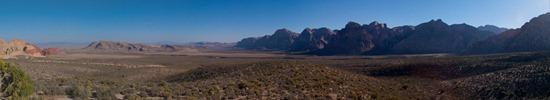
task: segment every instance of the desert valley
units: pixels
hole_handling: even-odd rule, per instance
[[[82,1],[60,0],[30,1],[0,1],[0,100],[259,100],[427,100],[550,100],[550,13],[543,9],[547,3],[543,0],[520,1],[516,0],[488,1],[359,1],[321,0],[313,2],[304,0],[163,0],[156,1],[138,0],[104,0]]]

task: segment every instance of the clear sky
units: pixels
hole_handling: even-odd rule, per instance
[[[0,0],[0,38],[7,40],[18,38],[35,43],[60,42],[78,42],[83,43],[101,40],[123,41],[144,43],[165,41],[182,42],[212,41],[223,42],[235,42],[246,37],[256,37],[271,34],[277,29],[286,28],[299,33],[306,27],[316,28],[323,27],[334,29],[341,29],[349,20],[364,24],[376,21],[386,23],[391,27],[405,25],[415,25],[434,19],[442,19],[449,24],[465,23],[475,26],[489,24],[511,28],[518,28],[532,18],[549,11],[550,0]]]

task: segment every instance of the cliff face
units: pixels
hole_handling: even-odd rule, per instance
[[[29,43],[25,41],[19,39],[15,39],[9,42],[7,42],[3,40],[0,39],[0,57],[3,59],[12,58],[16,56],[20,56],[39,57],[45,57],[41,54],[41,50],[39,47],[32,45]]]
[[[349,22],[342,30],[338,31],[338,32],[332,41],[328,44],[326,48],[325,48],[321,50],[313,52],[318,55],[351,55],[362,54],[374,48],[374,45],[372,41],[372,37],[365,28],[362,28],[360,24],[353,22]]]
[[[295,43],[291,45],[290,51],[312,51],[322,49],[328,44],[330,40],[336,33],[333,31],[327,28],[323,28],[315,29],[305,28],[302,33],[295,39]]]
[[[287,29],[278,29],[274,34],[256,38],[252,37],[253,38],[246,38],[238,42],[236,46],[237,47],[249,49],[258,50],[289,50],[291,46],[295,41],[294,39],[299,36],[298,35],[298,34]]]
[[[367,26],[363,25],[367,30],[373,37],[373,42],[375,46],[372,50],[368,51],[366,54],[370,55],[374,55],[389,54],[391,49],[392,48],[398,43],[402,41],[404,39],[410,36],[413,30],[414,30],[414,26],[401,26],[391,29],[386,26],[386,24],[381,24],[377,22],[373,22]]]

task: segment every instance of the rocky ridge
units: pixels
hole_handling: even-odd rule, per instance
[[[13,58],[17,56],[37,57],[45,57],[41,54],[41,50],[40,48],[29,43],[25,41],[19,39],[15,39],[9,42],[3,41],[5,40],[0,39],[0,58],[4,59]]]
[[[104,41],[97,41],[92,43],[83,49],[92,51],[105,52],[122,52],[131,53],[158,52],[196,52],[197,50],[181,46],[173,45],[152,45],[140,44],[124,42]]]

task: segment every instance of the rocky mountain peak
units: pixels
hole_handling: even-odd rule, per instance
[[[349,28],[347,29],[352,28],[358,28],[362,26],[358,23],[350,21],[350,22],[347,23],[345,27],[345,28]]]
[[[283,37],[287,38],[287,37],[289,38],[298,36],[298,33],[293,32],[285,28],[281,29],[279,29],[271,36],[276,37]]]
[[[387,28],[386,25],[386,23],[380,23],[376,21],[373,22],[368,25],[369,28]]]
[[[312,35],[313,34],[313,30],[310,28],[306,28],[299,34],[302,35]]]
[[[436,19],[438,20],[433,21],[435,20],[432,20],[426,23],[422,23],[424,24],[431,25],[447,26],[450,26],[442,20],[440,19]],[[420,25],[419,26],[423,25],[422,24]]]
[[[328,28],[324,27],[320,28],[315,30],[315,35],[335,35],[336,33],[332,30]]]

